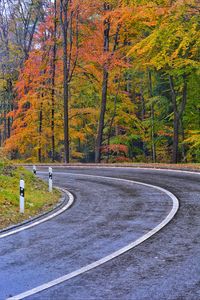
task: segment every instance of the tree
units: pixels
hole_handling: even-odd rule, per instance
[[[52,152],[52,162],[56,161],[55,160],[55,117],[55,84],[56,66],[57,47],[57,25],[58,21],[57,14],[57,0],[54,0],[54,19],[53,34],[52,32],[53,38],[52,56],[51,69],[51,75],[52,73],[51,82],[52,86],[51,95],[51,102],[52,106],[51,113],[51,134]]]
[[[1,67],[0,88],[0,143],[5,145],[12,158],[19,158],[27,160],[54,161],[108,162],[127,161],[163,162],[178,161],[199,161],[198,143],[200,118],[198,102],[199,98],[199,51],[200,47],[199,24],[199,5],[197,0],[175,1],[142,1],[66,0],[43,3],[39,10],[40,16],[35,27],[28,56],[25,55],[27,47],[23,49],[21,41],[27,46],[36,20],[37,2],[28,2],[25,8],[24,3],[12,0],[15,5],[15,13],[10,4],[8,13],[1,9],[1,34],[0,38],[1,48],[0,63]],[[21,29],[21,35],[15,33],[16,23]],[[11,21],[11,11],[17,19]],[[23,35],[28,29],[27,38]],[[25,24],[30,24],[26,29]]]
[[[2,0],[0,3],[0,41],[1,45],[0,62],[1,75],[3,84],[2,86],[1,93],[2,99],[0,99],[2,103],[1,107],[3,110],[1,115],[3,120],[3,133],[1,143],[5,143],[6,139],[10,137],[12,124],[12,117],[10,117],[9,112],[13,110],[13,103],[15,95],[14,90],[14,86],[19,74],[19,69],[27,59],[32,46],[33,37],[36,31],[38,21],[41,20],[44,14],[43,5],[44,5],[43,1],[28,1]]]
[[[64,161],[69,164],[69,84],[72,78],[76,65],[78,57],[79,41],[79,5],[74,1],[64,0],[60,0],[60,21],[63,40],[63,86],[64,118],[64,146],[65,150],[64,155]]]
[[[173,108],[174,119],[173,126],[173,147],[172,162],[177,163],[179,159],[178,149],[179,141],[179,135],[180,121],[182,118],[185,108],[187,100],[187,79],[189,74],[199,68],[199,49],[198,45],[199,41],[198,37],[199,35],[199,16],[197,12],[195,12],[194,7],[191,11],[193,0],[184,2],[176,2],[166,9],[164,11],[164,15],[162,12],[162,22],[159,21],[155,27],[146,38],[143,39],[132,48],[132,52],[135,52],[136,55],[144,59],[144,62],[147,66],[161,70],[169,77],[169,85],[171,92],[171,97]],[[154,20],[154,14],[151,19]]]

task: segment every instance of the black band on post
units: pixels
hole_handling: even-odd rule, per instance
[[[20,187],[20,196],[24,197],[25,191],[25,189],[24,188]]]

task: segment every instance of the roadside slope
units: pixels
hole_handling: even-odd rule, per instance
[[[35,177],[31,172],[27,170],[22,167],[16,167],[5,162],[0,162],[0,223],[0,230],[7,227],[18,223],[31,218],[31,217],[46,211],[50,210],[58,201],[60,197],[60,192],[56,190],[53,191],[53,193],[49,193],[47,184],[40,179]],[[25,179],[25,212],[23,215],[19,213],[19,183],[20,179]]]

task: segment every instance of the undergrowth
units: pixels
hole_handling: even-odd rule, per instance
[[[54,189],[52,194],[48,192],[48,185],[40,179],[36,177],[31,172],[27,170],[22,167],[16,167],[10,164],[6,161],[0,161],[0,229],[4,228],[10,225],[15,224],[38,214],[42,212],[50,210],[58,201],[60,197],[60,192]],[[21,178],[25,181],[25,213],[20,215],[19,210],[19,184]]]

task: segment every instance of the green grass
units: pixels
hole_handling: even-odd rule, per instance
[[[49,210],[55,206],[61,196],[60,192],[54,189],[52,194],[48,192],[48,185],[44,182],[36,177],[29,171],[21,167],[16,167],[11,165],[6,162],[0,162],[0,229],[1,229],[20,222],[38,214]],[[20,215],[19,210],[19,183],[20,179],[25,179],[25,213]]]

